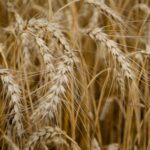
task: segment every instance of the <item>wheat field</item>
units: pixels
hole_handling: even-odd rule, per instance
[[[0,0],[0,150],[150,150],[150,46],[150,0]]]

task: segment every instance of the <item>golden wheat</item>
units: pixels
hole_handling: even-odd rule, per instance
[[[150,90],[150,61],[149,57],[150,53],[150,0],[133,1],[127,0],[56,0],[49,0],[45,1],[41,0],[0,0],[0,92],[0,149],[3,150],[100,150],[150,150],[150,124],[149,120]]]

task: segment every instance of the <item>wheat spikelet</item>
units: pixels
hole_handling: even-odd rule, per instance
[[[50,27],[50,26],[46,29],[49,31],[53,33],[54,39],[55,37],[58,41],[61,47],[62,45],[63,49],[63,50],[70,53],[70,55],[75,56],[73,53],[74,51],[70,48],[69,44],[66,39],[65,36],[60,32],[62,31],[54,27]]]
[[[97,8],[100,9],[101,12],[105,14],[105,15],[110,17],[111,19],[117,23],[119,23],[124,26],[124,22],[123,19],[118,15],[120,14],[118,14],[113,10],[105,4],[104,3],[97,0],[86,0],[85,2],[92,5]]]
[[[10,97],[9,106],[11,110],[10,115],[12,115],[12,123],[13,129],[15,129],[19,137],[20,136],[21,136],[23,132],[22,116],[21,111],[21,94],[20,94],[21,92],[19,86],[15,81],[13,78],[13,77],[8,70],[4,69],[0,69],[0,76],[3,84],[5,88],[5,92],[7,95],[7,97]]]
[[[38,108],[36,109],[31,118],[32,118],[33,122],[35,120],[39,120],[41,117],[42,119],[45,118],[47,115],[50,119],[54,117],[54,114],[56,114],[58,105],[61,104],[62,97],[64,96],[66,90],[65,85],[66,87],[69,83],[69,81],[68,77],[73,71],[73,63],[74,63],[71,57],[69,58],[70,57],[66,55],[66,56],[64,55],[59,63],[59,64],[57,68],[55,76],[52,81],[53,85],[50,88],[48,92],[48,94],[45,98],[45,100],[41,102]]]
[[[131,68],[131,66],[128,60],[124,55],[122,51],[121,51],[117,45],[117,43],[116,43],[112,40],[108,39],[107,35],[104,33],[103,32],[101,28],[96,28],[92,30],[88,32],[87,32],[91,38],[97,42],[104,43],[102,44],[106,45],[107,48],[109,53],[111,53],[114,58],[116,58],[121,67],[122,73],[123,73],[125,77],[132,79],[134,78],[134,74]]]
[[[29,46],[30,42],[29,41],[29,37],[28,33],[25,33],[25,32],[21,34],[20,37],[21,41],[21,45],[23,53],[23,62],[25,69],[26,67],[26,70],[31,63],[31,59],[30,61],[31,57],[29,50]]]
[[[117,72],[116,76],[116,80],[120,88],[121,94],[124,99],[125,93],[125,81],[122,75],[118,72]]]

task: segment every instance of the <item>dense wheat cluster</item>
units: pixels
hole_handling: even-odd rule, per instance
[[[150,46],[150,0],[0,0],[0,150],[150,150]]]

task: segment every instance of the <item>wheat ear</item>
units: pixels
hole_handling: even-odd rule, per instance
[[[91,5],[92,5],[97,8],[101,10],[100,11],[106,15],[107,16],[108,16],[114,21],[118,23],[119,23],[124,26],[124,22],[122,18],[120,17],[118,13],[113,10],[104,3],[97,0],[86,0],[85,2]]]
[[[53,62],[53,58],[54,59],[52,55],[50,50],[43,39],[39,37],[36,37],[36,43],[38,44],[40,51],[41,54],[43,58],[46,68],[46,73],[49,77],[51,79],[54,75],[55,70]]]
[[[54,116],[55,113],[56,115],[58,105],[61,104],[62,99],[66,91],[66,87],[69,83],[69,76],[73,71],[73,65],[74,63],[71,57],[69,58],[70,57],[66,55],[66,56],[64,55],[59,63],[59,64],[56,70],[56,73],[52,81],[52,83],[53,83],[48,92],[47,96],[46,96],[44,101],[42,101],[37,109],[36,109],[31,118],[32,118],[33,121],[41,119],[46,117],[47,115],[51,120]]]
[[[63,144],[66,144],[66,139],[72,140],[70,141],[77,145],[70,137],[66,136],[68,135],[58,127],[53,127],[47,126],[49,127],[45,127],[41,129],[40,129],[32,134],[29,138],[24,149],[24,150],[28,150],[32,147],[34,147],[37,143],[44,142],[46,143],[48,140],[48,143],[53,142],[56,142],[56,145],[57,143],[56,141],[60,140]],[[78,150],[80,149],[79,147]],[[77,147],[79,146],[75,146]]]
[[[26,21],[23,20],[23,19],[18,13],[15,9],[13,4],[10,2],[7,3],[8,7],[8,11],[12,12],[14,14],[16,22],[15,21],[14,27],[15,31],[18,36],[20,40],[20,45],[23,52],[23,63],[25,68],[27,69],[27,68],[31,63],[30,59],[29,44],[30,43],[29,40],[29,34],[25,32],[24,31],[24,30],[26,26]]]
[[[112,55],[118,62],[125,77],[132,79],[134,78],[134,74],[131,66],[128,60],[124,55],[122,51],[121,51],[117,45],[117,43],[112,40],[108,39],[107,34],[104,33],[101,28],[95,28],[93,29],[88,31],[87,34],[94,40],[98,43],[102,43],[106,46],[109,53],[112,54]]]
[[[6,95],[7,93],[7,97],[10,97],[9,105],[10,109],[11,110],[10,115],[12,115],[12,123],[13,127],[16,131],[19,137],[20,136],[21,136],[23,132],[22,116],[21,111],[21,92],[19,86],[15,81],[13,77],[9,71],[5,69],[0,69],[0,76],[3,84],[5,88],[4,87],[5,91]]]
[[[74,68],[73,70],[74,65],[78,62],[78,58],[76,56],[74,51],[70,46],[67,40],[61,31],[61,30],[54,26],[54,24],[51,24],[47,22],[48,21],[42,19],[38,20],[34,20],[33,18],[32,22],[30,19],[29,24],[29,26],[32,31],[32,28],[37,29],[39,29],[47,31],[51,33],[55,39],[57,39],[59,45],[62,47],[63,51],[63,56],[61,56],[61,60],[58,64],[58,66],[56,70],[55,75],[52,81],[52,85],[49,90],[47,96],[46,96],[44,101],[41,102],[39,106],[35,111],[32,116],[32,120],[36,120],[44,118],[48,115],[50,119],[54,117],[54,114],[56,114],[58,105],[61,104],[62,97],[63,97],[66,91],[66,88],[69,83],[68,77],[69,78],[73,72]],[[37,24],[33,24],[36,23],[37,21]]]

